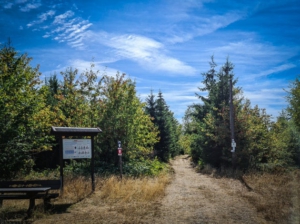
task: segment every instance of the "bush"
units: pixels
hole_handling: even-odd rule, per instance
[[[139,160],[131,161],[125,164],[124,164],[123,168],[124,172],[125,175],[137,177],[142,176],[156,176],[160,173],[166,168],[166,164],[161,162],[156,158],[153,160],[148,160],[150,159],[143,160]]]

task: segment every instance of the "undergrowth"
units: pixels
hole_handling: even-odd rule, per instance
[[[267,172],[252,171],[245,174],[245,173],[240,170],[235,170],[227,168],[216,169],[209,165],[205,165],[203,166],[196,166],[196,170],[204,174],[210,175],[216,178],[221,178],[225,179],[225,184],[227,178],[233,178],[241,181],[247,190],[236,192],[242,197],[249,201],[254,206],[258,212],[262,214],[266,220],[275,223],[300,223],[300,170],[291,170]]]

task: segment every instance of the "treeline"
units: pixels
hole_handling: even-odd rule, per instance
[[[223,66],[218,70],[213,56],[210,63],[210,70],[202,74],[203,78],[203,87],[199,88],[200,93],[198,93],[199,103],[190,106],[186,112],[183,125],[185,134],[184,140],[185,144],[189,146],[189,150],[195,163],[202,167],[208,164],[218,168],[230,167],[234,166],[245,171],[251,169],[258,170],[271,171],[300,166],[300,142],[299,127],[300,129],[299,115],[300,83],[298,79],[292,85],[287,99],[290,105],[287,111],[283,111],[276,121],[273,121],[266,111],[255,106],[251,106],[250,100],[243,98],[242,89],[236,86],[237,81],[234,77],[234,65],[227,59]],[[234,130],[236,146],[236,162],[232,158],[231,147],[229,91],[230,89],[230,79],[232,79],[233,86]]]
[[[156,101],[152,91],[146,103],[137,97],[135,82],[123,74],[118,73],[113,77],[95,71],[93,64],[80,75],[77,69],[69,68],[61,72],[59,77],[55,74],[43,83],[40,77],[39,67],[34,68],[30,66],[31,59],[25,54],[19,54],[9,43],[0,48],[0,167],[0,178],[13,178],[19,175],[24,175],[30,172],[35,168],[55,168],[58,163],[58,148],[54,136],[50,135],[51,126],[74,127],[99,127],[104,131],[96,137],[95,152],[96,168],[97,172],[114,172],[117,168],[117,142],[122,141],[124,167],[125,172],[132,175],[149,174],[156,174],[163,166],[162,161],[166,162],[180,152],[179,142],[180,126],[173,114],[168,107],[160,91]],[[82,169],[90,167],[87,162],[79,164],[75,161],[67,161],[73,170],[78,166]]]
[[[59,154],[57,144],[54,138],[50,133],[51,126],[76,127],[99,127],[104,131],[97,136],[95,145],[96,171],[102,173],[107,173],[117,172],[117,142],[122,141],[124,167],[124,172],[129,175],[156,175],[164,166],[164,162],[168,162],[170,158],[182,153],[190,153],[193,160],[199,167],[203,167],[207,164],[219,168],[231,167],[233,163],[231,149],[229,83],[230,78],[233,84],[233,99],[236,151],[236,167],[245,171],[250,169],[271,171],[300,166],[300,101],[300,79],[291,84],[287,99],[289,103],[287,110],[283,111],[276,121],[272,120],[265,110],[251,105],[250,101],[244,98],[242,90],[238,85],[233,72],[234,66],[228,59],[217,71],[217,65],[212,56],[209,71],[203,73],[202,85],[196,95],[199,99],[199,103],[188,106],[182,125],[175,119],[165,100],[161,91],[155,96],[152,91],[144,102],[137,96],[135,82],[123,74],[117,73],[114,77],[96,72],[93,64],[80,74],[77,69],[69,68],[61,72],[59,76],[55,74],[42,83],[39,67],[30,67],[31,58],[24,54],[19,54],[10,44],[6,44],[0,50],[0,178],[12,178],[30,173],[33,169],[56,168],[58,164]],[[84,172],[89,170],[89,161],[80,162],[73,160],[66,163],[67,168],[73,171]]]

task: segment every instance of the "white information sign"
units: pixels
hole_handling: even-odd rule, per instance
[[[76,159],[87,158],[91,158],[91,139],[63,139],[63,159]]]

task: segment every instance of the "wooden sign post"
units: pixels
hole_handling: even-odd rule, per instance
[[[120,175],[121,179],[122,179],[122,154],[121,141],[118,141],[118,151],[117,149],[118,153],[119,159]]]
[[[60,177],[62,185],[61,190],[63,195],[63,185],[64,187],[63,181],[64,177],[63,176],[63,159],[82,159],[86,158],[91,159],[91,173],[92,187],[92,191],[95,191],[95,187],[94,164],[94,136],[103,131],[99,128],[90,128],[68,127],[51,127],[51,134],[55,135],[57,140],[59,144],[60,154]],[[77,139],[72,139],[64,138],[68,136],[90,136],[90,139],[85,139],[81,138]]]

